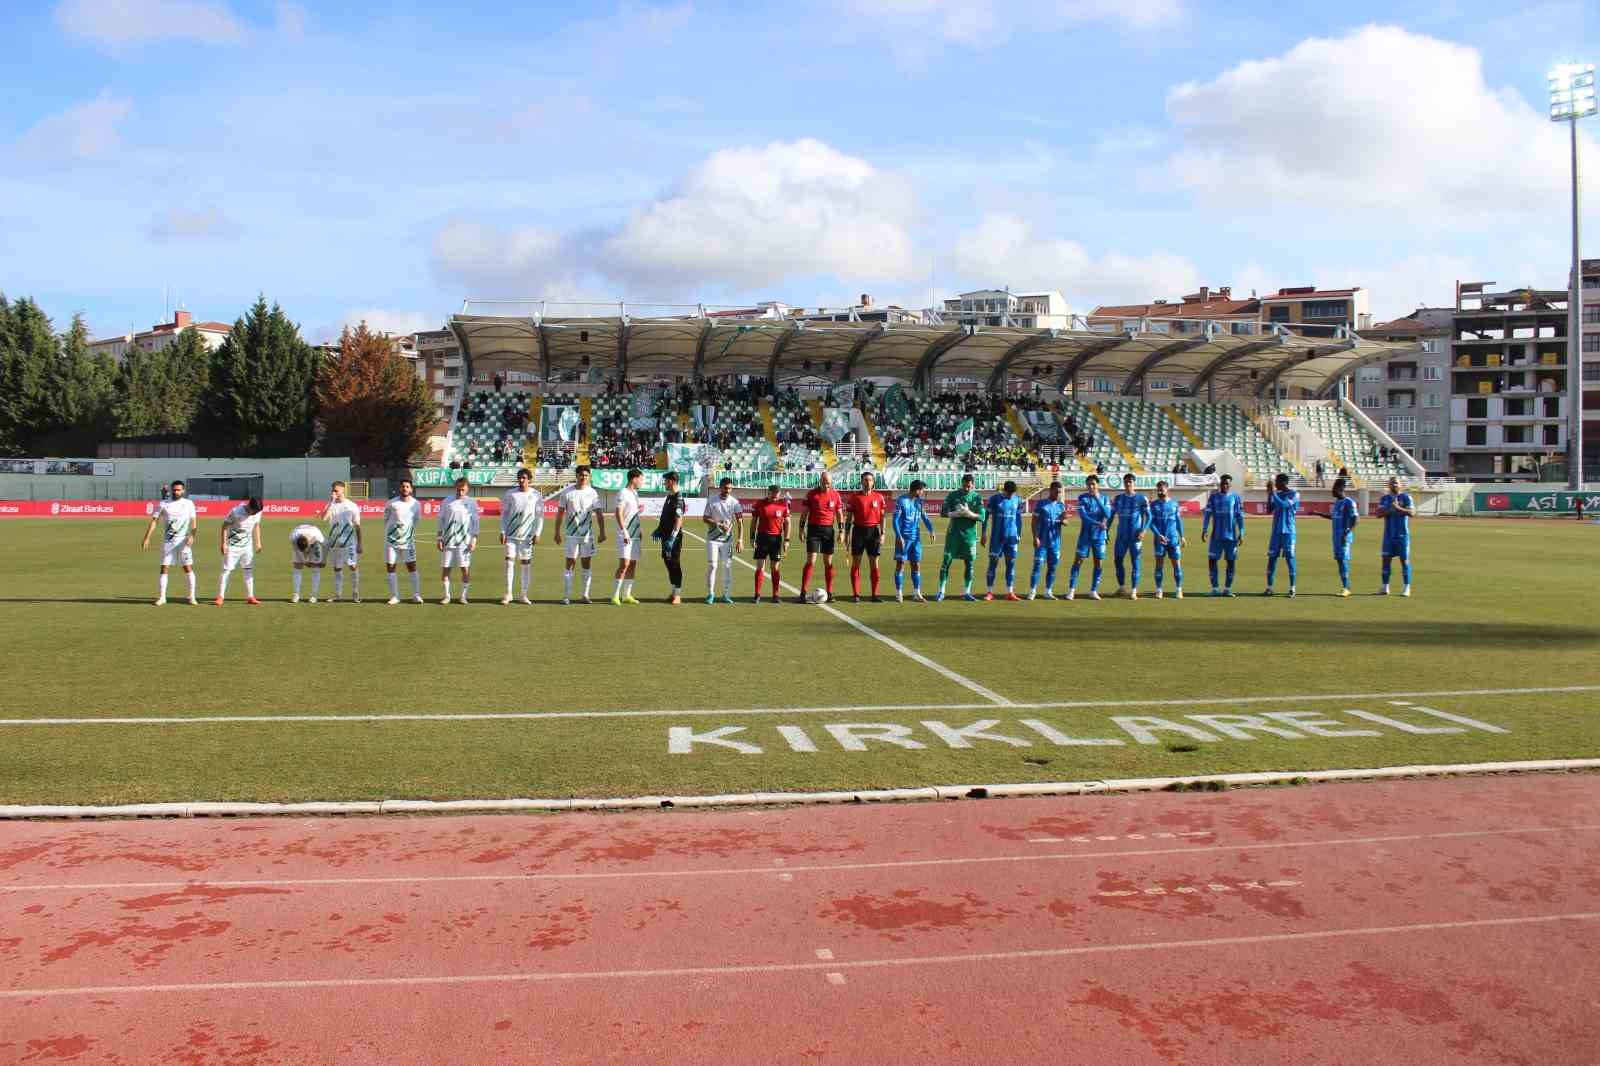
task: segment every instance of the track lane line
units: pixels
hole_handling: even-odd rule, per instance
[[[214,982],[15,989],[0,989],[0,999],[39,999],[89,995],[146,994],[442,986],[669,978],[683,978],[864,970],[1064,958],[1068,957],[1307,942],[1351,938],[1503,927],[1517,927],[1600,920],[1600,912],[1571,912],[1567,913],[1194,939],[1016,950],[1012,951],[870,959],[629,970],[548,972],[517,972],[494,974]]]
[[[1012,855],[953,857],[853,863],[782,866],[782,873],[842,873],[871,870],[1126,858],[1385,844],[1529,834],[1545,834],[1600,831],[1600,823],[1565,826],[1544,826],[1293,841],[1228,844],[1188,847],[1045,853],[1036,852]],[[0,895],[39,892],[147,890],[160,889],[262,887],[314,887],[407,884],[507,883],[652,879],[687,877],[773,875],[778,868],[766,866],[649,871],[643,870],[584,873],[517,873],[462,875],[403,875],[376,877],[110,882],[0,885]]]
[[[1434,698],[1483,697],[1600,692],[1600,684],[1591,685],[1419,691],[1198,697],[1155,699],[981,703],[864,704],[759,708],[689,708],[677,710],[641,709],[507,712],[430,712],[346,714],[342,715],[280,714],[179,716],[118,716],[0,719],[0,727],[48,726],[391,722],[448,722],[721,716],[755,716],[927,711],[990,710],[996,705],[1015,710],[1065,710],[1111,708],[1168,707],[1388,700],[1394,697]]]

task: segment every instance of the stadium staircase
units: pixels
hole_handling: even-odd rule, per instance
[[[1303,484],[1309,484],[1312,479],[1309,473],[1282,443],[1279,437],[1275,435],[1274,428],[1267,415],[1260,409],[1251,409],[1247,414],[1260,432],[1274,445],[1279,454],[1281,462],[1290,467],[1298,476]]]
[[[870,413],[870,405],[865,404],[858,408],[866,431],[873,465],[877,470],[883,470],[887,465],[887,457],[875,424]]]
[[[592,427],[592,401],[590,397],[585,396],[580,399],[579,408],[580,423],[585,428],[576,446],[576,464],[585,465],[589,463],[589,446],[588,441]]]
[[[1286,409],[1286,413],[1302,419],[1327,447],[1331,473],[1342,467],[1349,469],[1354,476],[1364,482],[1381,482],[1391,476],[1409,476],[1404,464],[1372,458],[1374,451],[1381,443],[1335,402],[1306,404]]]
[[[1177,405],[1182,416],[1203,442],[1207,450],[1225,450],[1231,452],[1256,482],[1264,483],[1289,464],[1251,418],[1235,404],[1224,402],[1187,401]]]
[[[759,402],[759,412],[764,436],[767,442],[773,449],[775,453],[779,451],[779,447],[776,435],[776,426],[770,398],[764,397]]]
[[[821,399],[812,398],[805,402],[810,415],[813,427],[818,433],[820,438],[823,424],[823,407]],[[821,438],[820,443],[821,462],[825,469],[831,469],[838,461],[831,444],[825,438]]]
[[[1094,438],[1086,454],[1080,458],[1080,464],[1086,472],[1094,472],[1097,466],[1102,466],[1108,471],[1118,470],[1127,463],[1122,454],[1103,430],[1092,406],[1074,398],[1068,398],[1061,401],[1061,418],[1064,425],[1069,417],[1077,423],[1082,431],[1092,433]]]
[[[1100,425],[1102,431],[1115,447],[1123,460],[1125,470],[1138,474],[1148,472],[1110,417],[1102,403],[1094,403],[1090,408],[1093,415]]]
[[[1007,422],[1013,435],[1017,441],[1027,452],[1029,459],[1036,469],[1044,469],[1048,464],[1044,463],[1036,449],[1029,444],[1029,435],[1025,421],[1014,405],[1008,402],[1005,406]]]
[[[524,443],[523,448],[523,465],[531,468],[538,464],[538,449],[540,438],[539,431],[542,408],[542,395],[535,393],[530,400],[528,424],[534,431]]]
[[[1161,406],[1162,412],[1178,429],[1186,440],[1189,449],[1205,449],[1204,443],[1180,412],[1176,404],[1170,404]],[[1199,467],[1191,457],[1185,456],[1185,460],[1193,473],[1200,473]]]

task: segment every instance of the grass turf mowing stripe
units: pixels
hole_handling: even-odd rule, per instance
[[[1,726],[155,725],[239,723],[294,723],[495,721],[681,717],[733,715],[752,716],[971,710],[988,710],[988,704],[873,704],[803,707],[748,708],[640,709],[573,711],[485,712],[436,712],[307,715],[301,714],[263,715],[142,716],[12,719],[0,719]],[[1046,709],[1057,710],[1138,707],[1217,706],[1304,702],[1335,702],[1450,697],[1492,697],[1518,695],[1600,692],[1600,684],[1520,688],[1210,697],[1141,700],[1061,701],[1004,704],[1010,710]]]

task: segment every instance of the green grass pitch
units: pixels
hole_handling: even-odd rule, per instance
[[[912,605],[839,603],[837,609],[921,657],[1010,702],[1000,704],[814,606],[750,606],[751,571],[735,565],[737,606],[664,605],[665,571],[653,553],[640,562],[639,608],[611,608],[612,544],[596,556],[595,606],[560,607],[559,551],[547,542],[536,550],[533,607],[500,605],[504,566],[490,532],[479,552],[471,606],[387,606],[382,565],[368,557],[361,604],[290,605],[289,521],[267,521],[256,574],[263,607],[245,607],[237,573],[228,606],[216,608],[216,522],[203,522],[197,547],[200,608],[182,603],[183,575],[174,572],[168,607],[152,608],[158,553],[138,550],[142,520],[13,520],[0,525],[0,650],[4,663],[0,719],[620,712],[593,716],[356,721],[0,725],[0,803],[589,796],[910,786],[1600,755],[1600,529],[1574,522],[1416,521],[1416,596],[1378,598],[1377,524],[1366,521],[1357,532],[1354,598],[1339,600],[1323,522],[1301,520],[1299,599],[1263,599],[1265,521],[1251,520],[1233,600],[1207,598],[1204,547],[1191,535],[1185,600]],[[853,751],[828,725],[901,725],[914,748],[870,739]],[[1243,738],[1189,715],[1270,714],[1288,737],[1247,729]],[[1116,716],[1156,716],[1208,735],[1203,741],[1166,729],[1144,744]],[[689,728],[702,737],[720,728],[749,751],[697,741],[686,754],[669,751],[669,730]],[[693,540],[684,550],[688,594],[703,593],[704,553]],[[419,546],[424,596],[438,597],[437,555],[429,543]],[[926,722],[956,730],[992,718],[990,733],[951,743]],[[1495,726],[1499,733],[1428,715],[1419,705]],[[1476,690],[1586,687],[1592,691],[1480,694]],[[848,594],[848,562],[840,555],[835,591]],[[784,578],[797,583],[802,560],[791,556]],[[941,542],[930,544],[930,596]],[[1065,744],[1064,737],[1121,743]],[[1152,591],[1148,548],[1143,591]]]

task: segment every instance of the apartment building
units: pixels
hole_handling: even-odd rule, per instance
[[[148,330],[92,340],[87,347],[94,354],[107,353],[119,364],[129,349],[135,347],[148,352],[158,351],[176,342],[182,330],[193,327],[209,350],[215,350],[231,332],[231,324],[212,321],[195,322],[191,313],[186,310],[177,310],[171,322],[154,325]]]
[[[1319,290],[1312,286],[1281,288],[1277,293],[1260,298],[1261,318],[1265,323],[1292,326],[1295,332],[1310,336],[1334,336],[1340,327],[1354,330],[1367,329],[1371,323],[1368,292],[1360,286],[1334,290]]]
[[[1444,476],[1450,475],[1450,408],[1453,308],[1420,308],[1409,315],[1359,331],[1368,339],[1421,345],[1422,352],[1401,355],[1361,367],[1349,382],[1349,398],[1427,469],[1429,475]]]
[[[952,317],[960,324],[998,327],[1007,326],[1022,328],[1069,328],[1071,321],[1071,308],[1062,292],[1055,290],[1015,293],[1005,289],[967,291],[944,301],[943,313],[947,320]]]
[[[412,336],[414,362],[434,404],[437,421],[447,422],[465,387],[464,364],[459,341],[449,328],[418,332]]]
[[[1600,259],[1581,260],[1582,298],[1581,338],[1584,462],[1584,478],[1585,482],[1600,481]]]

